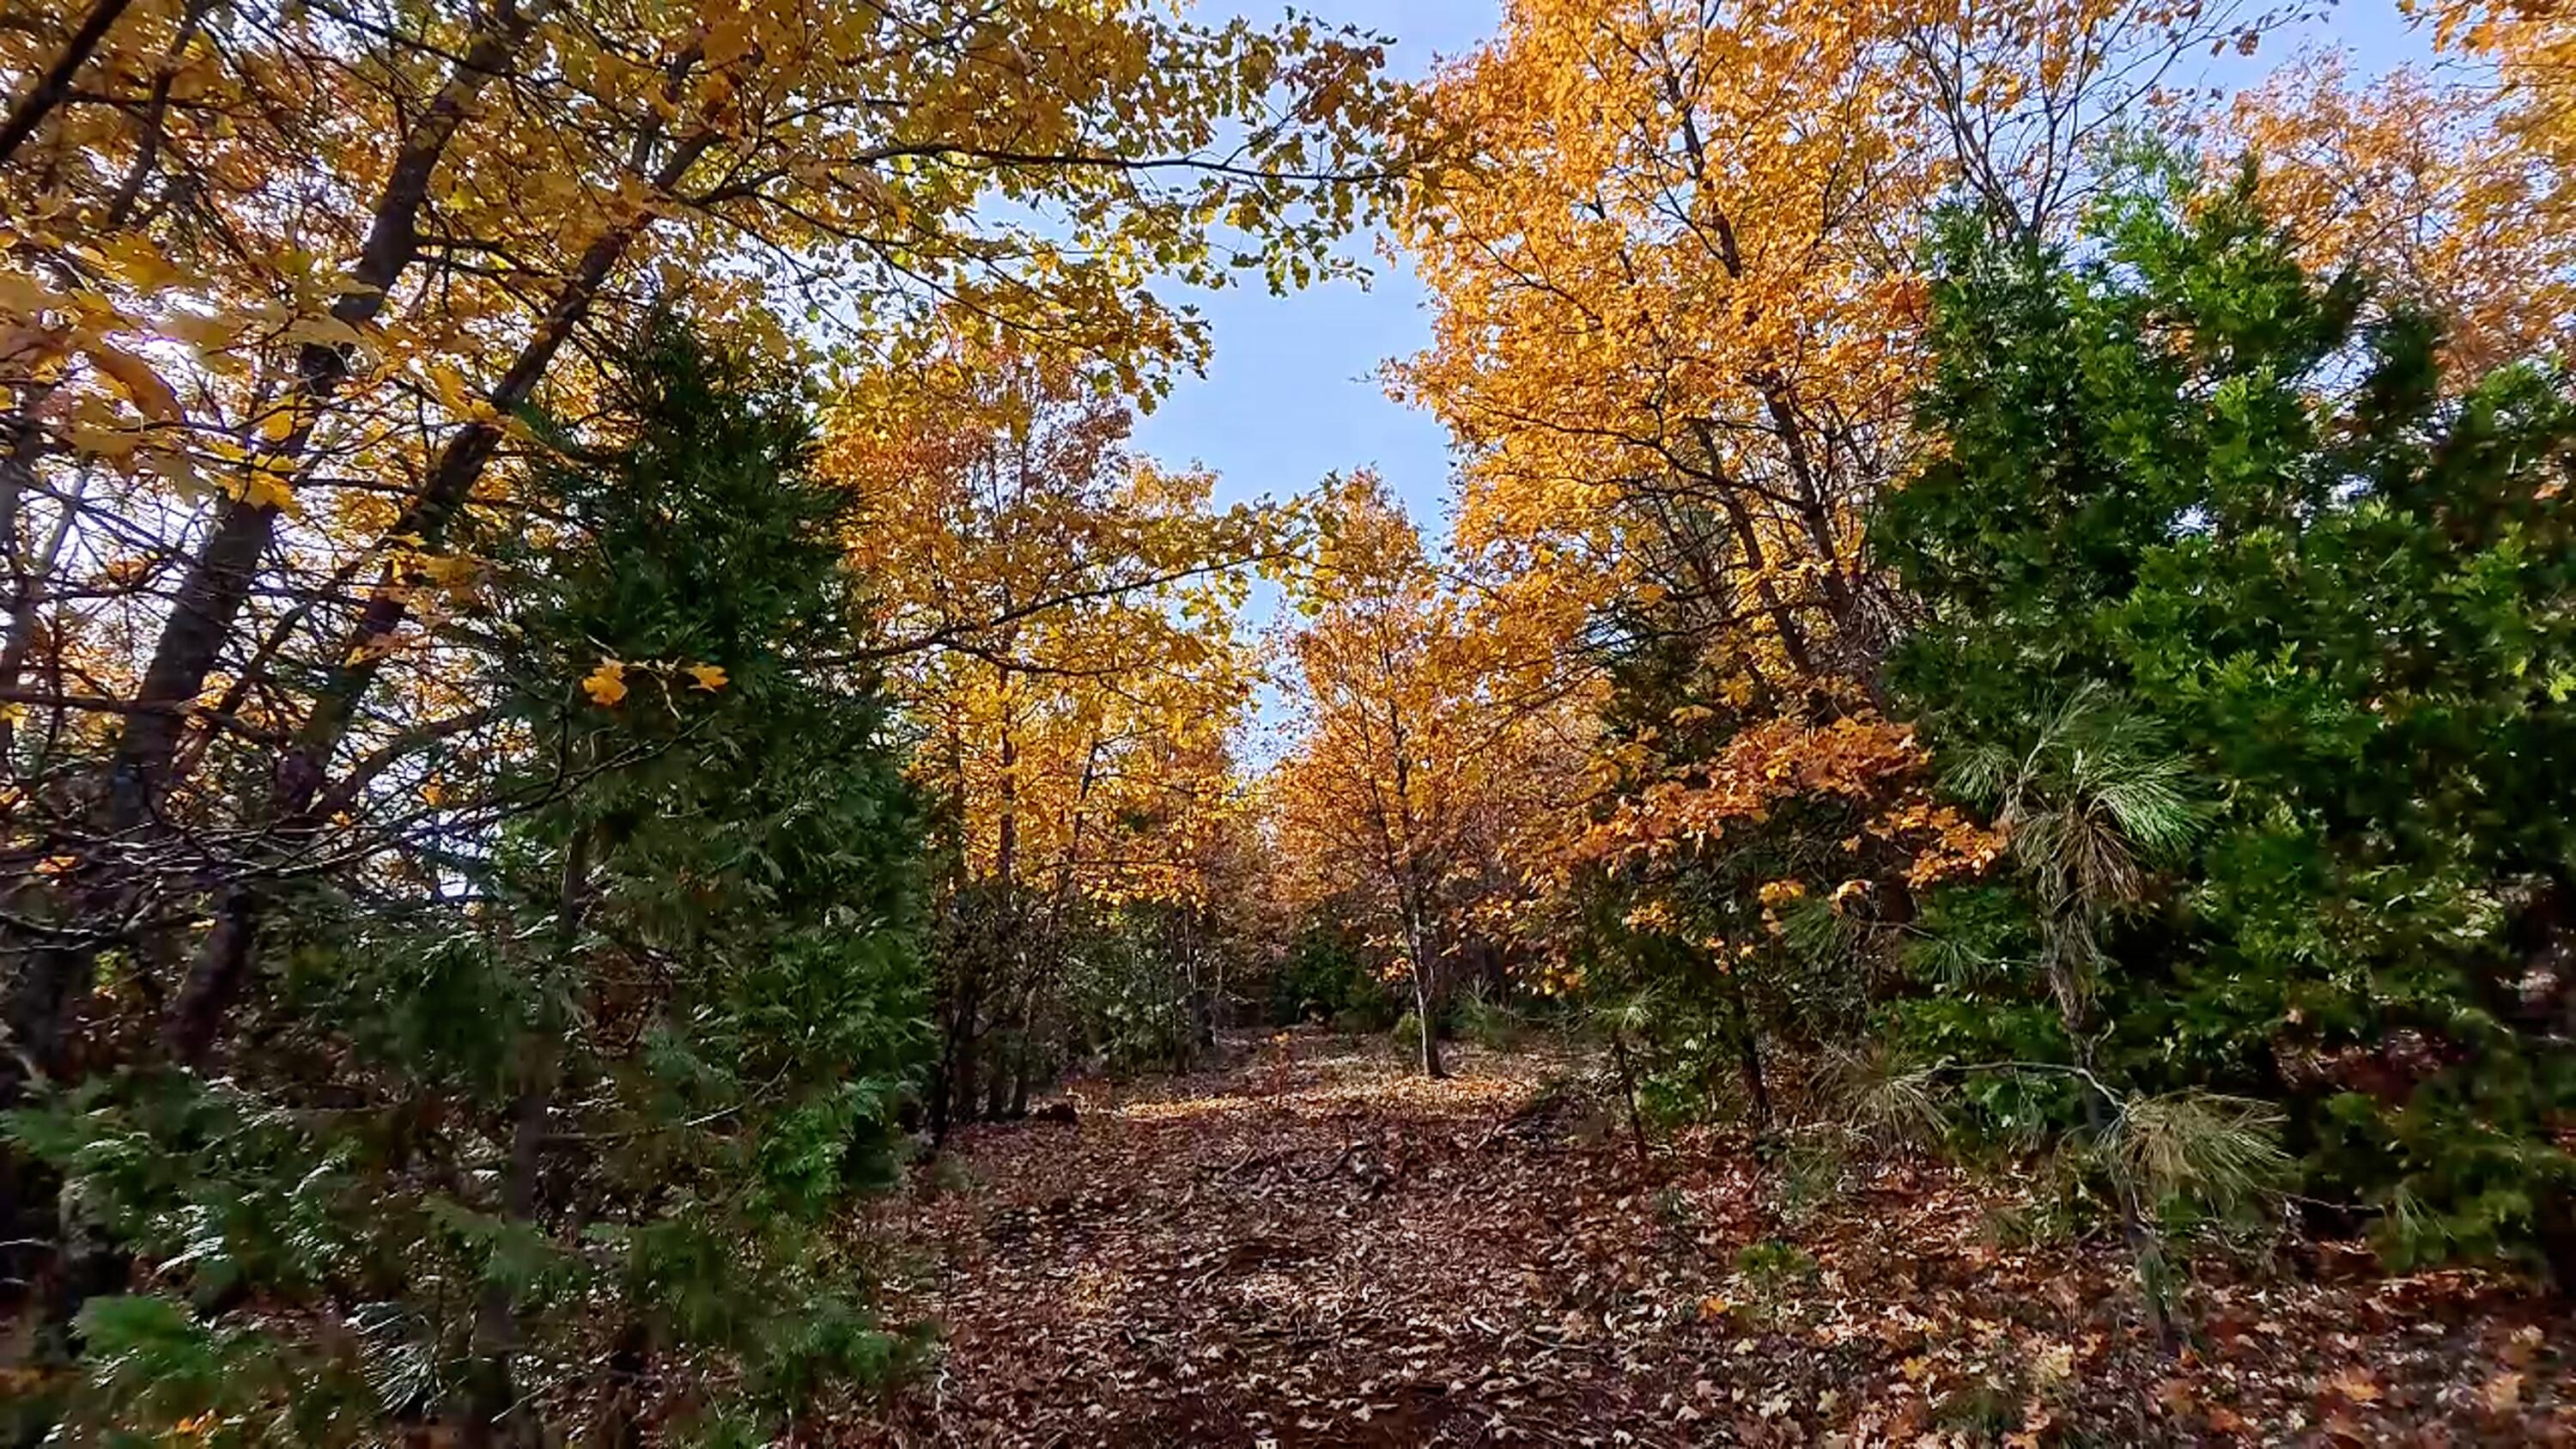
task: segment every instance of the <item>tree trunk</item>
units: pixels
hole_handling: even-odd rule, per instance
[[[276,525],[278,508],[252,502],[246,493],[223,504],[206,543],[183,578],[120,739],[101,834],[116,835],[140,826],[160,806],[189,703],[201,693],[249,591]],[[365,325],[381,313],[395,284],[418,255],[418,221],[439,162],[482,89],[504,68],[533,23],[534,13],[506,4],[455,65],[438,93],[404,137],[385,179],[349,285],[334,300],[329,315],[352,328]],[[299,349],[294,387],[281,406],[295,424],[290,435],[244,467],[291,466],[309,443],[314,415],[348,373],[349,348],[319,341]]]
[[[331,762],[355,719],[357,706],[371,688],[393,637],[408,617],[410,593],[419,581],[407,578],[381,585],[370,598],[353,633],[335,656],[340,662],[275,769],[267,818],[289,834],[313,829],[311,814]],[[619,259],[642,231],[641,223],[609,232],[591,244],[551,310],[491,395],[495,410],[508,411],[524,404]],[[426,548],[437,546],[497,448],[502,432],[496,423],[479,421],[466,425],[442,447],[425,485],[390,532],[421,538]],[[253,893],[237,913],[239,942],[226,941],[226,955],[202,951],[180,998],[192,1002],[203,1022],[188,1029],[210,1046],[244,976],[229,952],[247,959],[268,902]],[[674,181],[709,144],[703,139],[683,147],[655,178],[657,186]]]
[[[517,1307],[514,1293],[506,1283],[489,1282],[479,1291],[472,1331],[473,1361],[465,1377],[464,1421],[460,1426],[460,1440],[471,1449],[535,1442],[535,1425],[528,1416],[513,1416],[516,1403],[513,1359],[518,1338]],[[533,1033],[521,1045],[520,1085],[512,1107],[511,1143],[500,1214],[510,1224],[533,1224],[538,1209],[538,1183],[555,1077],[554,1048],[540,1033]]]
[[[979,1119],[981,1082],[980,1059],[981,1040],[971,1019],[965,1023],[960,1037],[955,1069],[947,1085],[951,1103],[951,1118],[956,1125],[971,1124]]]
[[[464,1376],[461,1440],[470,1449],[492,1449],[495,1445],[537,1443],[543,1426],[531,1416],[517,1414],[513,1359],[519,1336],[518,1307],[510,1285],[498,1281],[485,1283],[478,1295],[471,1337],[473,1360]],[[540,1178],[554,1092],[561,1072],[561,1048],[557,1032],[533,1023],[518,1044],[517,1085],[511,1111],[510,1147],[499,1209],[506,1224],[532,1227],[538,1222]],[[568,843],[561,873],[555,929],[556,967],[564,967],[579,948],[581,925],[590,900],[591,828],[578,825]]]
[[[46,114],[70,92],[76,74],[130,4],[130,0],[97,0],[54,62],[0,124],[0,165],[5,165],[19,147],[40,126]]]
[[[163,1045],[174,1061],[192,1067],[202,1065],[217,1040],[228,1004],[237,997],[248,968],[258,920],[266,905],[257,888],[244,882],[228,891],[221,911],[199,950],[163,1024]]]
[[[1610,1036],[1614,1066],[1619,1078],[1633,1148],[1638,1162],[1644,1166],[1650,1158],[1639,1111],[1633,1066],[1621,1031],[1614,1027]]]
[[[190,704],[201,693],[249,593],[278,512],[244,498],[228,500],[183,578],[119,736],[93,830],[107,842],[132,834],[158,816]],[[417,252],[418,218],[438,162],[481,88],[505,65],[531,20],[514,7],[503,7],[498,25],[483,31],[409,132],[386,175],[350,284],[332,304],[331,316],[353,328],[374,319]],[[48,1073],[62,1066],[70,997],[88,979],[104,940],[94,931],[83,938],[37,946],[11,993],[8,1014],[21,1048]],[[304,417],[335,390],[348,367],[346,350],[316,343],[301,348],[290,416]],[[99,870],[74,883],[69,896],[74,921],[91,922],[118,914],[126,883],[119,872]],[[193,981],[180,997],[219,1021],[224,1001]],[[0,1109],[14,1105],[24,1084],[18,1072],[0,1070]],[[278,449],[292,457],[309,438],[309,417]],[[256,905],[234,914],[245,934],[256,926]],[[96,13],[112,20],[121,0],[103,0]]]
[[[2132,1255],[2134,1273],[2140,1290],[2142,1310],[2159,1347],[2170,1353],[2178,1347],[2167,1296],[2166,1265],[2161,1241],[2148,1228],[2125,1174],[2112,1184],[2124,1240]],[[2084,1059],[2083,1095],[2088,1129],[2097,1143],[2105,1139],[2111,1128],[2111,1110],[2117,1105],[2091,1073],[2090,1052],[2079,1046],[2079,1053]]]
[[[1441,1053],[1438,1025],[1438,1000],[1426,967],[1417,970],[1415,977],[1416,1012],[1420,1028],[1420,1059],[1425,1078],[1440,1079],[1446,1075]]]
[[[942,1031],[941,1052],[934,1076],[928,1085],[927,1101],[928,1127],[934,1146],[945,1142],[952,1123],[951,1102],[957,1066],[958,1043],[953,1016]]]
[[[1732,1009],[1740,1069],[1755,1129],[1759,1133],[1769,1133],[1772,1121],[1772,1108],[1756,1030],[1740,984],[1730,975],[1729,1003]]]

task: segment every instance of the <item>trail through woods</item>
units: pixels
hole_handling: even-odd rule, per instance
[[[1856,1169],[1830,1192],[1715,1136],[1659,1144],[1645,1167],[1578,1061],[1464,1050],[1453,1080],[1422,1082],[1382,1046],[1304,1034],[1235,1043],[1230,1071],[1078,1093],[1079,1120],[971,1128],[881,1216],[905,1270],[894,1312],[944,1321],[944,1347],[893,1408],[849,1424],[854,1443],[1041,1445],[2576,1442],[2576,1323],[2557,1308],[2466,1272],[2385,1279],[2355,1250],[2202,1283],[2193,1345],[2167,1357],[2138,1326],[2125,1262],[2106,1245],[2013,1244],[2013,1199],[1911,1162]]]

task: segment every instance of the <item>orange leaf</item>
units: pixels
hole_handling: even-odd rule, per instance
[[[173,423],[181,420],[183,412],[176,394],[148,363],[139,357],[103,341],[93,341],[85,349],[93,364],[103,373],[115,381],[145,416],[156,422]]]

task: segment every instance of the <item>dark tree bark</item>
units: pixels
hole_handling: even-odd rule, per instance
[[[279,510],[244,496],[228,501],[182,582],[135,699],[140,711],[128,717],[112,767],[102,833],[112,837],[137,828],[157,809],[171,782],[171,763],[186,721],[186,704],[200,695],[245,602],[273,533]],[[330,317],[355,329],[380,315],[393,288],[418,255],[419,221],[438,165],[481,90],[509,61],[526,38],[536,12],[505,4],[481,32],[404,138],[388,171],[350,282],[331,305]],[[305,420],[337,391],[348,372],[351,350],[345,343],[311,342],[298,352],[296,386],[283,405],[292,417]],[[310,439],[310,421],[302,422],[258,464],[271,467],[300,458]]]
[[[460,1437],[470,1449],[538,1443],[543,1427],[530,1415],[517,1414],[513,1359],[519,1337],[516,1299],[507,1283],[490,1282],[479,1291],[472,1333],[474,1360],[465,1376]],[[510,1113],[510,1146],[499,1213],[509,1224],[532,1225],[538,1220],[540,1178],[555,1089],[563,1067],[556,1033],[540,1023],[525,1030],[517,1050],[517,1085]],[[554,938],[558,963],[567,964],[579,947],[582,923],[591,898],[591,830],[577,827],[568,845],[561,873]]]
[[[98,0],[68,40],[62,52],[26,96],[22,97],[0,124],[0,165],[5,165],[42,123],[45,116],[69,94],[75,76],[130,4],[130,0]]]
[[[1425,1078],[1442,1079],[1446,1074],[1441,1050],[1438,1019],[1440,1002],[1436,986],[1430,978],[1430,967],[1426,964],[1417,969],[1415,976],[1416,1013],[1420,1028],[1420,1063]]]
[[[274,530],[276,510],[242,499],[228,501],[176,591],[171,610],[122,727],[91,826],[106,851],[120,849],[155,819],[170,787],[173,762],[189,713],[233,629]],[[374,210],[350,286],[335,299],[330,315],[353,328],[372,320],[384,307],[389,291],[418,253],[418,218],[439,161],[482,87],[507,64],[534,16],[506,4],[480,35],[402,141]],[[131,883],[125,870],[96,860],[68,886],[69,917],[87,929],[75,936],[32,944],[12,983],[6,1013],[20,1048],[40,1071],[58,1075],[68,1063],[66,1032],[73,1000],[91,979],[108,924],[126,914]],[[225,991],[236,986],[257,912],[255,903],[226,915],[241,922],[238,941],[223,931],[222,952],[201,960],[205,980],[192,979],[179,995],[193,1013],[221,1019]],[[316,342],[299,351],[293,415],[304,416],[334,392],[348,369],[347,349]],[[13,1062],[0,1065],[0,1109],[15,1104],[24,1088],[24,1074]],[[271,456],[299,456],[310,435],[301,425]],[[100,11],[121,7],[120,0],[102,0]]]

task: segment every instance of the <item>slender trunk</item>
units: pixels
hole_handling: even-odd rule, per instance
[[[1756,594],[1778,631],[1784,651],[1804,681],[1819,678],[1818,667],[1803,627],[1778,594],[1768,574],[1767,551],[1761,541],[1757,525],[1740,499],[1721,486],[1722,507],[1755,576]]]
[[[1011,1062],[1017,1050],[1016,1030],[1006,1030],[998,1053],[994,1057],[986,1080],[981,1085],[982,1116],[986,1121],[1007,1121],[1007,1090],[1011,1075]]]
[[[1632,1062],[1624,1041],[1624,1033],[1614,1027],[1610,1035],[1614,1067],[1618,1075],[1633,1148],[1637,1160],[1642,1166],[1649,1161],[1648,1145],[1642,1127]]]
[[[523,1416],[513,1423],[516,1400],[513,1359],[518,1338],[517,1308],[514,1291],[505,1283],[487,1282],[479,1291],[472,1331],[474,1360],[465,1377],[464,1421],[459,1427],[461,1441],[472,1449],[534,1441]],[[537,1214],[539,1177],[556,1072],[553,1044],[532,1032],[520,1045],[519,1084],[512,1105],[510,1147],[503,1185],[501,1216],[511,1224],[532,1224]]]
[[[995,957],[1010,970],[995,990],[996,1010],[991,1030],[1000,1034],[995,1048],[1005,1057],[1013,1050],[1013,1002],[1028,972],[1025,924],[1017,889],[1018,822],[1018,756],[1016,736],[1006,718],[999,742],[998,808],[994,878],[996,888]],[[990,1075],[971,1075],[967,1082],[969,1113],[987,1120],[997,1120],[1002,1116],[1001,1081],[1006,1072],[1006,1062],[996,1060],[986,1068]],[[997,673],[997,692],[1008,699],[1012,672],[1005,667]]]
[[[5,430],[5,448],[0,448],[0,564],[5,564],[12,635],[40,576],[34,551],[22,552],[19,546],[20,523],[27,496],[35,484],[35,467],[46,450],[46,431],[33,420],[36,412],[49,398],[53,390],[49,384],[30,382],[0,428]],[[0,687],[15,685],[15,669],[0,677]]]
[[[48,599],[47,583],[66,543],[91,477],[86,467],[76,475],[43,542],[21,557],[16,551],[16,534],[23,511],[23,493],[10,501],[8,522],[0,528],[0,547],[8,548],[13,568],[5,641],[0,643],[0,690],[14,690],[19,684],[35,646],[39,617]],[[15,717],[0,712],[0,775],[16,776],[18,740]],[[0,807],[0,818],[5,818],[5,807]]]
[[[513,1360],[519,1336],[516,1296],[506,1282],[487,1281],[479,1291],[472,1331],[473,1360],[465,1376],[461,1441],[471,1449],[536,1442],[541,1427],[528,1416],[517,1415]],[[559,1034],[543,1024],[531,1024],[517,1046],[516,1086],[510,1114],[510,1144],[499,1209],[503,1221],[514,1226],[531,1226],[538,1220],[540,1179],[554,1093],[561,1070]],[[556,969],[565,969],[578,948],[582,921],[589,904],[592,836],[587,825],[577,827],[567,846],[561,874],[554,937]]]
[[[954,1044],[953,1067],[944,1086],[944,1094],[951,1099],[954,1122],[971,1122],[977,1119],[981,1081],[979,1058],[983,1033],[982,1021],[983,977],[979,967],[956,1004],[956,1016],[951,1032]]]
[[[2170,1352],[2178,1346],[2169,1309],[2165,1259],[2161,1241],[2149,1229],[2125,1175],[2112,1186],[2124,1242],[2130,1251],[2146,1324],[2160,1347]],[[2083,1097],[2088,1130],[2098,1143],[2108,1137],[2115,1103],[2091,1072],[2090,1051],[2079,1044],[2078,1054],[2085,1072]]]
[[[1228,1015],[1226,1002],[1227,978],[1225,953],[1221,950],[1214,953],[1212,977],[1209,986],[1205,1016],[1202,1027],[1204,1048],[1214,1052],[1218,1030],[1233,1023],[1219,1019]]]
[[[111,231],[124,231],[158,165],[165,136],[164,129],[174,87],[188,51],[201,30],[209,9],[217,0],[188,0],[178,25],[155,70],[147,99],[135,124],[140,138],[126,176],[105,211],[105,227]]]
[[[278,513],[245,497],[228,501],[181,582],[118,739],[92,829],[111,844],[150,823],[162,806],[191,702],[199,696],[247,598]],[[498,26],[482,33],[406,137],[387,174],[350,285],[334,301],[330,315],[353,328],[372,320],[418,251],[418,219],[438,163],[478,93],[523,38],[530,16],[505,6]],[[34,949],[12,990],[7,1014],[20,1046],[40,1069],[52,1074],[65,1066],[70,1002],[91,976],[102,939],[96,930]],[[345,376],[349,353],[340,346],[317,343],[302,348],[289,415],[299,420],[287,440],[249,466],[270,466],[299,455],[309,438],[312,414]],[[254,902],[229,914],[239,936],[197,971],[179,997],[196,1017],[221,1022],[226,991],[238,985],[237,958],[246,959],[258,912]],[[120,915],[126,873],[97,861],[69,890],[72,919],[93,924]],[[19,1072],[0,1069],[0,1108],[14,1104],[24,1084]],[[98,10],[111,20],[123,0],[103,0]]]
[[[1728,996],[1733,1018],[1740,1070],[1756,1131],[1767,1134],[1772,1124],[1772,1108],[1756,1030],[1740,984],[1729,976],[1730,988]]]
[[[78,72],[130,4],[130,0],[98,0],[68,40],[62,53],[0,123],[0,165],[6,165],[18,149],[39,127],[47,114],[68,95]]]
[[[267,905],[261,890],[250,883],[240,883],[229,889],[215,922],[200,946],[179,992],[163,1021],[163,1046],[173,1060],[191,1067],[203,1065],[218,1037],[227,1007],[238,995],[248,967],[260,917]]]
[[[1445,1076],[1439,1037],[1439,993],[1432,960],[1423,950],[1427,943],[1417,934],[1415,947],[1417,958],[1413,981],[1419,1027],[1421,1067],[1425,1078],[1438,1079]]]
[[[952,1123],[951,1108],[960,1062],[960,1035],[957,1028],[957,1020],[952,1006],[941,1035],[941,1052],[935,1075],[929,1085],[928,1099],[929,1129],[934,1145],[945,1143]]]
[[[650,1361],[651,1337],[642,1324],[631,1320],[620,1330],[604,1368],[603,1406],[593,1440],[596,1449],[639,1449],[644,1442],[639,1416],[642,1405],[642,1382]]]
[[[129,717],[118,743],[101,833],[112,836],[136,829],[157,809],[169,785],[172,760],[187,719],[187,705],[200,695],[249,593],[280,512],[245,493],[224,503],[206,542],[182,580],[135,699],[140,711]],[[334,299],[329,316],[352,329],[369,323],[383,310],[391,290],[418,255],[418,222],[439,163],[478,95],[523,41],[536,13],[504,5],[493,25],[484,28],[403,140],[389,168],[348,286]],[[349,347],[317,341],[299,349],[295,384],[280,406],[293,423],[287,437],[244,464],[244,468],[291,472],[309,444],[316,414],[337,391],[349,368]]]

